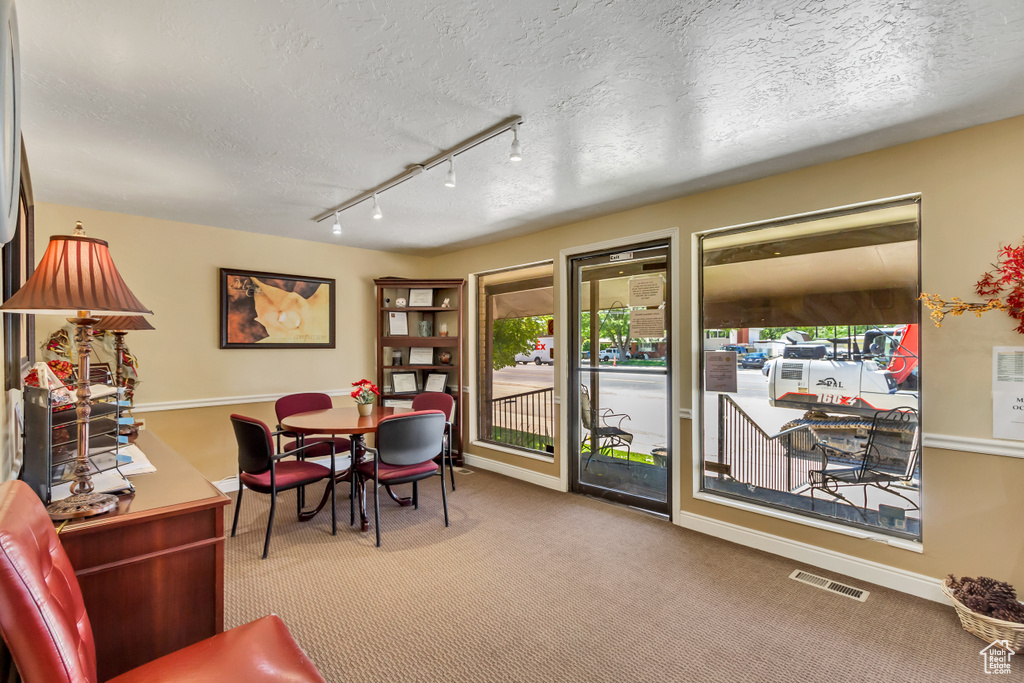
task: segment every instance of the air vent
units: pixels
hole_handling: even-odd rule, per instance
[[[803,363],[783,362],[781,366],[781,378],[785,380],[793,380],[800,381],[803,377]]]
[[[825,590],[845,596],[865,603],[870,593],[867,591],[836,582],[826,578],[805,572],[801,570],[795,570],[788,578]]]

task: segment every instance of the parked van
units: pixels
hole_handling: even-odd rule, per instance
[[[554,351],[553,336],[538,337],[535,343],[535,347],[533,351],[525,354],[521,353],[515,356],[516,363],[534,363],[538,365],[544,364],[553,365],[554,361]]]

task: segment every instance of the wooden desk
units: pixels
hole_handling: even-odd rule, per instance
[[[59,535],[81,586],[96,645],[99,679],[103,681],[154,659],[223,631],[224,529],[223,508],[231,501],[153,433],[142,431],[137,442],[158,472],[131,477],[137,492],[121,497],[117,511],[67,524]]]

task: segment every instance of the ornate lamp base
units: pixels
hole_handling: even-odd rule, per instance
[[[118,498],[114,495],[95,493],[76,494],[64,499],[50,503],[47,507],[47,512],[52,520],[62,520],[82,518],[102,514],[117,508]]]

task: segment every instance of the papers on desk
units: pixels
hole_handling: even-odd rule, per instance
[[[92,481],[97,493],[115,493],[133,491],[132,483],[125,477],[155,472],[156,468],[150,462],[141,449],[133,444],[120,448],[117,457],[117,468],[114,467],[113,452],[109,453],[109,459],[102,456],[92,459],[90,466]],[[70,490],[71,481],[69,480],[52,486],[51,500],[60,500],[71,495]],[[71,477],[72,466],[68,466],[65,476]],[[104,468],[102,472],[96,472],[97,467]]]

